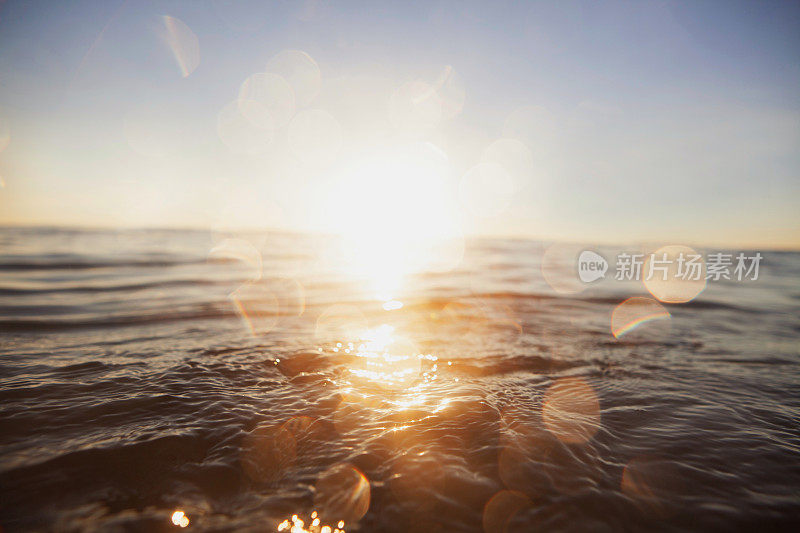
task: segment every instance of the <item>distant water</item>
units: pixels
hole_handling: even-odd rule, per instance
[[[759,281],[711,283],[692,303],[665,306],[672,317],[646,321],[617,340],[611,333],[611,312],[629,296],[649,297],[640,284],[602,280],[580,292],[556,293],[541,274],[545,244],[520,240],[467,241],[463,260],[455,270],[411,275],[389,303],[377,299],[368,282],[328,269],[320,257],[326,238],[283,234],[224,241],[207,232],[153,231],[103,232],[5,228],[0,233],[0,523],[3,531],[166,531],[179,529],[184,515],[190,529],[221,531],[273,531],[304,521],[304,529],[317,531],[327,524],[350,531],[507,531],[798,530],[800,519],[800,254],[765,252]]]

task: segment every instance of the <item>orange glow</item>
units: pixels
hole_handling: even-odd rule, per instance
[[[420,375],[421,363],[421,356],[417,347],[410,340],[394,335],[394,327],[384,324],[379,327],[364,332],[356,350],[354,360],[350,367],[351,376],[357,383],[366,381],[370,385],[375,385],[382,388],[405,388],[411,385]]]

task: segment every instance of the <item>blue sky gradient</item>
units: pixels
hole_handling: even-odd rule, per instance
[[[7,135],[8,145],[0,154],[0,224],[212,227],[226,212],[255,210],[240,223],[303,230],[325,230],[334,215],[324,197],[366,145],[401,151],[411,142],[430,142],[447,155],[453,195],[457,198],[459,182],[493,140],[524,132],[535,169],[518,176],[510,203],[492,216],[477,216],[465,209],[459,215],[467,233],[606,242],[667,241],[691,244],[797,248],[800,244],[800,6],[798,2],[419,2],[385,3],[327,2],[0,2],[0,136]],[[217,135],[218,115],[248,76],[264,70],[271,57],[285,49],[304,50],[318,63],[322,78],[319,96],[305,107],[328,111],[340,124],[344,141],[337,160],[322,168],[309,169],[285,156],[285,128],[277,128],[270,151],[255,156],[232,153]],[[398,133],[381,113],[394,90],[412,79],[433,83],[450,64],[466,96],[460,114],[421,134]],[[199,65],[184,78],[164,37],[164,15],[181,20],[199,40]],[[164,153],[142,155],[125,124],[155,131]]]

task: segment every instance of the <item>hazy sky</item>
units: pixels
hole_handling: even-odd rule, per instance
[[[799,247],[800,239],[800,2],[751,2],[375,2],[16,2],[0,2],[0,148],[0,223],[111,226],[185,226],[254,225],[309,230],[336,229],[339,217],[366,224],[389,208],[394,216],[442,222],[444,213],[465,232],[618,243],[636,241],[766,247]]]

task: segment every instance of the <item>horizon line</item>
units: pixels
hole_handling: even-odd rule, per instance
[[[568,238],[556,239],[533,235],[507,234],[467,234],[463,235],[465,240],[504,240],[533,242],[537,243],[579,245],[589,249],[593,247],[620,247],[628,246],[640,248],[657,248],[670,245],[682,245],[697,249],[779,252],[800,253],[800,244],[792,246],[783,246],[769,245],[756,247],[751,244],[736,246],[667,240],[638,241],[634,240],[620,241],[582,241]],[[336,232],[307,229],[302,230],[276,227],[262,228],[255,227],[223,228],[214,231],[211,227],[193,226],[128,226],[124,225],[112,226],[89,224],[67,224],[23,223],[15,224],[7,222],[0,222],[0,230],[14,229],[45,230],[114,232],[115,231],[167,231],[200,232],[267,233],[318,236],[339,236]]]

